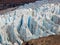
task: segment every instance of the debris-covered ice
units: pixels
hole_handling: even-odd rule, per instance
[[[8,12],[2,15],[0,15],[0,43],[3,45],[14,45],[12,44],[17,45],[22,45],[23,41],[27,41],[33,39],[35,39],[41,37],[52,35],[60,34],[60,4],[59,3],[57,4],[53,3],[55,4],[51,3],[47,3],[45,4],[41,4],[45,2],[42,1],[38,1],[34,3],[25,4],[24,6],[20,6],[15,10]]]

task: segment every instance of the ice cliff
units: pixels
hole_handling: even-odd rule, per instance
[[[5,45],[22,45],[23,41],[27,41],[32,39],[36,39],[40,37],[43,37],[51,35],[59,35],[60,33],[60,21],[59,23],[60,17],[60,4],[52,4],[54,3],[49,4],[51,3],[41,4],[45,2],[41,1],[38,1],[34,3],[25,4],[24,6],[20,6],[15,10],[8,12],[4,14],[0,15],[0,44]]]

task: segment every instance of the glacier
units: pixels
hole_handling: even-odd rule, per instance
[[[59,23],[60,17],[60,4],[58,3],[59,4],[51,3],[47,3],[48,1],[47,2],[43,1],[37,1],[34,3],[25,4],[24,6],[20,6],[16,9],[12,11],[10,11],[4,14],[0,14],[0,44],[5,45],[23,45],[21,44],[25,41],[28,41],[32,39],[37,39],[38,38],[47,36],[52,35],[60,35],[60,21]]]

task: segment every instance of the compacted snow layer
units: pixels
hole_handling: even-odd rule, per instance
[[[8,12],[4,14],[0,15],[0,43],[3,45],[13,45],[11,44],[16,45],[22,45],[23,41],[28,41],[32,39],[36,39],[40,37],[43,37],[51,35],[57,35],[55,34],[59,35],[60,33],[60,25],[59,26],[58,21],[60,24],[59,20],[60,20],[60,4],[58,3],[59,4],[51,3],[46,3],[49,1],[45,2],[45,3],[44,5],[44,1],[37,1],[34,3],[25,4],[24,6],[20,6],[15,10]]]

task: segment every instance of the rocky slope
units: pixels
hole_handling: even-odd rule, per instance
[[[31,40],[27,42],[25,42],[21,45],[60,45],[60,35],[54,35],[56,36],[52,35],[51,36],[45,37],[41,37],[37,39]]]
[[[36,1],[38,0],[0,0],[0,10],[7,9],[8,8],[15,7],[21,5],[23,5],[27,3],[31,3]]]

